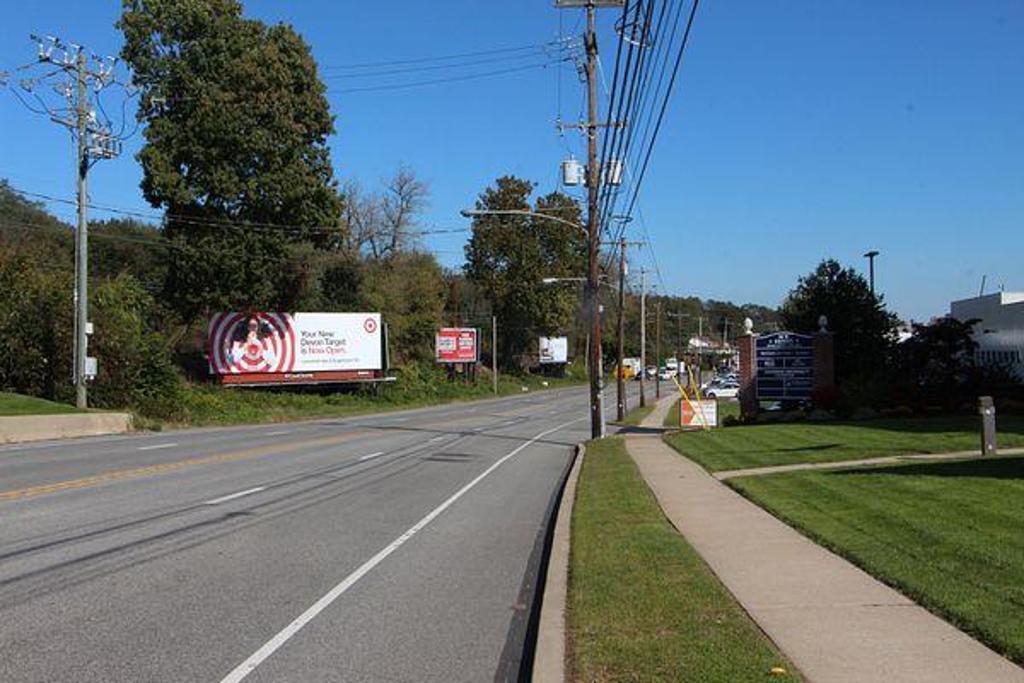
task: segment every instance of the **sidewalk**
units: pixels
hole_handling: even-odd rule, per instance
[[[675,401],[680,398],[674,388],[670,391],[663,391],[662,396],[655,404],[654,410],[640,422],[640,428],[653,428],[662,429],[665,418]]]
[[[888,683],[1024,683],[1023,670],[841,558],[819,546],[737,494],[656,438],[626,437],[626,446],[670,521],[683,534],[749,614],[811,682],[820,683],[859,683],[881,681]]]
[[[998,456],[982,455],[980,449],[942,453],[931,453],[909,454],[841,461],[814,463],[801,463],[719,471],[712,474],[719,481],[738,477],[753,476],[805,470],[824,470],[851,469],[863,466],[870,466],[911,462],[936,462],[946,460],[960,460],[991,459],[995,457],[1020,455],[1024,454],[1024,448],[1006,448],[998,451]]]

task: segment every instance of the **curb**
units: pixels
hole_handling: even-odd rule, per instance
[[[578,444],[573,464],[563,489],[555,523],[544,587],[531,679],[536,683],[562,683],[566,678],[566,606],[570,543],[571,520],[577,482],[585,452],[584,444]]]
[[[67,414],[0,417],[0,444],[5,444],[100,435],[125,433],[131,429],[132,417],[130,413],[93,413],[89,414]]]

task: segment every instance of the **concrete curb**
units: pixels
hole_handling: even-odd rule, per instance
[[[563,490],[557,514],[546,575],[534,657],[532,681],[536,683],[563,683],[566,679],[566,608],[570,545],[571,520],[577,483],[585,451],[584,445],[580,443],[571,469]]]
[[[13,416],[0,417],[0,444],[14,443],[124,433],[131,429],[132,415],[127,413],[87,413],[83,414],[68,414]]]

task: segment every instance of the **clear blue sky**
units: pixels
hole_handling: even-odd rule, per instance
[[[877,284],[892,308],[904,318],[921,319],[947,311],[949,300],[974,295],[984,273],[991,287],[1024,288],[1024,2],[925,0],[855,3],[842,0],[705,0],[641,197],[643,214],[668,292],[777,305],[800,276],[826,256],[865,269],[864,251],[878,248]],[[337,93],[347,88],[422,80],[538,63],[527,58],[454,71],[440,70],[383,77],[328,80],[338,131],[331,144],[337,175],[372,185],[403,162],[430,182],[433,195],[425,226],[464,227],[458,211],[499,174],[512,173],[536,180],[544,192],[556,188],[558,163],[569,149],[583,155],[579,135],[554,133],[561,76],[561,117],[571,119],[579,114],[582,90],[571,68],[533,69],[497,77],[390,91]],[[353,3],[248,1],[246,13],[269,22],[287,21],[306,37],[327,76],[347,73],[327,66],[427,57],[540,43],[576,29],[579,11],[555,11],[550,0]],[[65,131],[22,108],[11,93],[0,89],[0,174],[19,188],[64,196],[73,195],[71,148]],[[113,27],[119,4],[54,0],[48,3],[9,3],[0,30],[0,68],[14,67],[35,57],[28,32],[58,34],[100,53],[117,53],[121,37]],[[145,209],[138,189],[137,136],[121,159],[99,163],[92,175],[91,198],[96,203]],[[431,237],[427,243],[447,265],[459,265],[464,234]],[[612,10],[604,10],[599,38],[608,72],[613,60]],[[651,254],[635,253],[635,263],[651,264]],[[68,207],[54,205],[54,211],[68,217]]]

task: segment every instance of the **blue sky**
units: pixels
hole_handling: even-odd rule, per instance
[[[875,281],[891,307],[904,318],[924,319],[948,310],[949,300],[975,295],[984,273],[991,288],[1024,289],[1024,40],[1024,3],[987,1],[704,0],[679,80],[639,201],[667,292],[777,306],[796,280],[825,256],[865,269],[864,251],[879,249]],[[296,3],[248,1],[247,15],[292,24],[310,43],[327,79],[338,132],[330,142],[337,174],[372,186],[402,163],[431,183],[432,201],[423,226],[465,227],[459,214],[492,179],[507,172],[536,180],[542,192],[556,188],[558,163],[570,150],[583,157],[582,140],[575,133],[555,134],[554,119],[578,116],[583,91],[570,66],[531,69],[489,78],[386,91],[337,92],[355,87],[402,83],[544,62],[527,56],[452,71],[442,70],[352,79],[341,65],[436,56],[540,43],[574,33],[580,12],[555,10],[549,0],[508,3],[455,0],[444,2],[336,3],[319,0]],[[24,109],[9,91],[0,90],[0,174],[21,189],[71,197],[75,186],[68,133]],[[60,35],[99,53],[117,53],[121,37],[113,26],[120,4],[55,1],[48,3],[10,3],[0,30],[0,69],[10,69],[35,57],[29,32]],[[137,136],[120,159],[98,163],[90,178],[94,203],[147,210],[138,189]],[[447,266],[460,264],[464,234],[432,236],[427,243]],[[614,58],[613,10],[604,10],[599,37],[608,73]],[[653,267],[652,253],[636,251],[633,266]],[[629,226],[635,238],[643,234],[639,219]],[[69,207],[53,205],[54,212],[69,217]]]

